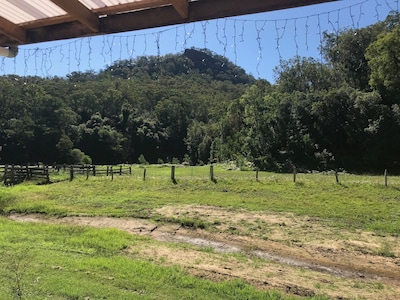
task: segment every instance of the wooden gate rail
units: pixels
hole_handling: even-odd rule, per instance
[[[46,183],[50,182],[49,174],[49,170],[48,166],[34,166],[24,165],[26,166],[20,165],[4,165],[3,181],[5,185],[12,185],[23,182],[24,180],[39,179],[45,179]]]

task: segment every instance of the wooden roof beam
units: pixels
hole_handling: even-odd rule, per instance
[[[171,5],[171,0],[169,0],[169,5],[161,6],[146,10],[141,10],[112,15],[106,17],[101,19],[101,32],[106,34],[113,33],[152,28],[163,26],[174,25],[220,18],[271,11],[321,3],[338,1],[340,0],[271,0],[267,1],[253,0],[205,0],[188,2],[190,7],[188,17],[184,19],[176,13],[175,7]]]
[[[124,5],[124,10],[118,11],[112,11],[116,14],[110,14],[111,10],[106,12],[102,17],[98,18],[99,26],[99,32],[93,32],[85,25],[71,16],[60,16],[60,18],[68,18],[61,22],[50,22],[48,26],[44,20],[42,26],[36,27],[33,24],[23,25],[26,29],[20,28],[6,20],[0,19],[0,46],[7,46],[21,44],[29,44],[50,41],[102,34],[116,33],[149,28],[193,22],[213,19],[275,10],[327,2],[336,1],[340,0],[271,0],[267,1],[253,0],[210,0],[192,1],[188,2],[189,6],[189,13],[186,19],[182,18],[171,3],[171,0],[147,0],[145,1],[135,1],[136,5]],[[142,2],[149,3],[156,6],[150,8],[141,6]],[[101,10],[96,10],[93,14],[98,15],[102,15]],[[113,6],[112,9],[118,8],[118,6]]]
[[[0,16],[0,33],[6,36],[11,40],[15,41],[15,44],[24,44],[26,41],[26,31],[8,20]]]
[[[170,0],[147,0],[145,1],[138,1],[115,5],[98,8],[93,10],[96,14],[100,15],[117,14],[133,11],[146,9],[150,9],[155,7],[164,6],[170,4]]]
[[[187,0],[170,0],[174,8],[183,19],[187,19],[189,14],[189,4]]]
[[[76,19],[76,20],[80,22],[90,29],[91,31],[95,33],[99,32],[99,20],[98,16],[80,2],[77,0],[50,0],[54,3]]]

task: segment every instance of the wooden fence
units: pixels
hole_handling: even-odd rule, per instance
[[[132,170],[131,166],[125,166],[121,165],[117,166],[106,166],[84,165],[55,165],[51,166],[43,165],[0,165],[0,180],[2,180],[5,185],[12,185],[20,183],[26,180],[43,180],[45,184],[50,182],[50,173],[57,174],[64,172],[64,173],[69,172],[69,180],[73,180],[76,176],[83,175],[87,177],[92,176],[111,176],[112,180],[115,175],[132,175]]]
[[[5,165],[1,167],[3,175],[2,179],[5,185],[12,185],[23,182],[24,180],[37,179],[42,179],[46,183],[50,182],[49,170],[49,166],[36,166],[24,165],[26,166],[20,165]]]
[[[121,165],[117,166],[107,166],[85,165],[73,165],[67,166],[63,166],[64,171],[69,170],[70,176],[70,182],[74,179],[76,175],[86,175],[86,179],[90,176],[109,176],[113,179],[114,175],[132,175],[132,170],[131,166],[125,166]]]
[[[39,165],[0,165],[0,180],[6,185],[12,185],[20,183],[26,180],[40,180],[40,183],[50,183],[50,179],[53,181],[73,180],[76,176],[85,176],[87,180],[91,176],[108,176],[113,180],[115,176],[127,175],[142,178],[144,182],[150,174],[150,179],[171,177],[172,182],[176,184],[178,179],[182,178],[199,179],[203,179],[207,178],[217,184],[217,178],[223,179],[224,178],[242,178],[254,179],[258,182],[264,180],[267,172],[261,172],[257,169],[252,172],[241,172],[239,176],[237,172],[228,173],[223,171],[220,175],[220,168],[217,167],[217,173],[213,165],[201,167],[185,166],[165,165],[157,167],[150,167],[148,170],[145,166],[125,165],[108,166],[90,165],[55,165],[51,166]],[[337,184],[341,184],[341,180],[339,180],[339,174],[336,170],[326,173],[333,174]],[[299,174],[295,168],[293,171],[293,182],[296,183],[298,175],[304,178],[303,174]],[[384,175],[384,185],[388,187],[388,174],[386,169]],[[279,176],[275,173],[272,177]],[[264,178],[259,178],[261,174]],[[307,177],[312,176],[308,173]],[[343,179],[347,178],[344,175]]]
[[[113,166],[80,165],[65,165],[55,165],[51,166],[43,165],[8,165],[0,166],[0,174],[2,174],[2,178],[0,177],[3,181],[5,185],[12,185],[20,183],[26,180],[39,180],[44,179],[44,183],[50,183],[50,173],[53,177],[58,174],[64,178],[55,180],[68,180],[72,181],[77,176],[85,176],[87,180],[91,176],[109,176],[113,180],[115,176],[132,175],[132,166],[121,165]],[[170,166],[171,170],[170,177],[173,182],[176,182],[175,171],[175,165]],[[213,166],[210,166],[209,176],[210,180],[216,182]],[[146,180],[146,168],[143,168],[143,180]]]

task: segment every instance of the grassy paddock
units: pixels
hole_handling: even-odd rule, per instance
[[[175,267],[163,267],[151,262],[138,259],[126,249],[134,249],[137,243],[147,243],[151,248],[152,240],[141,237],[136,237],[121,231],[109,229],[99,229],[71,226],[16,223],[0,217],[0,240],[2,260],[0,262],[0,289],[1,299],[155,299],[177,299],[177,295],[182,299],[294,299],[293,297],[283,296],[279,292],[260,291],[239,280],[220,282],[214,282],[197,278],[189,275],[182,269]]]
[[[216,182],[209,181],[209,166],[199,167],[177,167],[175,173],[176,183],[170,180],[170,166],[146,166],[146,181],[142,180],[144,167],[134,166],[132,170],[132,176],[115,176],[113,180],[105,176],[88,177],[79,175],[71,182],[67,180],[48,185],[35,185],[29,182],[11,187],[0,187],[0,212],[41,213],[53,215],[102,215],[103,216],[153,218],[153,209],[167,205],[183,205],[188,204],[209,205],[254,211],[277,212],[288,212],[317,218],[331,226],[368,230],[383,234],[400,235],[400,177],[388,177],[388,186],[384,186],[384,176],[365,176],[346,174],[339,174],[339,185],[336,181],[334,174],[298,174],[294,183],[292,174],[278,174],[259,171],[259,181],[255,180],[255,172],[228,170],[223,166],[214,167]],[[58,174],[58,179],[64,174]]]
[[[209,181],[209,167],[176,167],[176,183],[170,180],[170,167],[148,166],[146,170],[146,180],[143,181],[143,168],[135,166],[132,176],[116,176],[113,180],[105,176],[88,177],[79,175],[72,181],[68,181],[68,174],[59,174],[51,179],[55,184],[39,185],[29,182],[10,187],[0,186],[0,213],[7,214],[12,212],[27,213],[39,213],[58,216],[73,215],[88,215],[149,218],[160,222],[160,215],[155,214],[155,209],[167,205],[208,205],[228,208],[233,211],[242,209],[261,212],[290,212],[300,215],[307,215],[331,226],[375,231],[380,234],[398,236],[400,232],[400,180],[396,177],[388,177],[389,186],[384,186],[383,176],[360,176],[339,174],[340,184],[336,183],[334,174],[298,174],[294,184],[292,174],[259,173],[259,180],[255,181],[255,172],[227,170],[223,165],[214,167],[216,182]],[[155,241],[112,229],[99,229],[76,226],[16,223],[0,216],[0,254],[3,258],[0,263],[0,293],[4,299],[94,299],[176,299],[178,294],[180,299],[293,299],[276,292],[257,290],[241,281],[213,282],[190,276],[184,269],[176,267],[162,267],[155,261],[146,261],[135,256],[135,245],[145,245],[150,248]],[[207,226],[201,219],[185,220],[161,219],[164,222],[184,222],[198,227]]]

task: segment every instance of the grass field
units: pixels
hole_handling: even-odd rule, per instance
[[[56,217],[75,216],[102,216],[122,218],[141,218],[157,224],[180,224],[213,232],[219,223],[193,214],[162,215],[159,211],[164,207],[203,206],[224,209],[233,213],[243,211],[261,214],[285,213],[312,218],[321,226],[352,231],[365,231],[397,240],[400,233],[400,177],[388,177],[388,186],[384,185],[384,176],[366,176],[340,174],[338,184],[333,174],[298,174],[294,183],[292,174],[259,173],[258,182],[253,171],[227,170],[226,166],[214,166],[215,182],[209,179],[209,167],[176,167],[174,183],[170,177],[171,167],[147,166],[145,180],[143,180],[143,167],[134,166],[132,176],[96,177],[77,176],[73,181],[69,181],[67,172],[51,176],[52,184],[40,185],[29,182],[10,187],[0,186],[0,210],[4,216],[0,218],[0,251],[2,255],[2,274],[0,281],[0,295],[9,295],[1,299],[212,299],[291,299],[296,297],[272,290],[261,290],[241,280],[214,281],[194,276],[184,267],[144,258],[135,254],[134,248],[157,248],[160,242],[147,237],[134,235],[116,229],[96,228],[80,226],[34,223],[17,223],[6,218],[10,214],[39,214]],[[389,243],[386,250],[381,246],[381,256],[397,256]],[[325,299],[326,295],[315,295],[314,298]]]
[[[184,270],[177,267],[159,267],[156,262],[150,262],[138,259],[123,250],[139,243],[145,243],[149,247],[153,246],[151,240],[134,236],[117,230],[107,229],[98,229],[70,226],[62,226],[35,224],[18,224],[4,219],[0,219],[2,254],[1,268],[2,272],[0,290],[3,299],[21,298],[26,299],[176,299],[205,299],[206,294],[209,299],[246,299],[250,297],[254,299],[280,299],[279,293],[258,291],[254,288],[239,281],[216,283],[196,278],[187,274]]]

